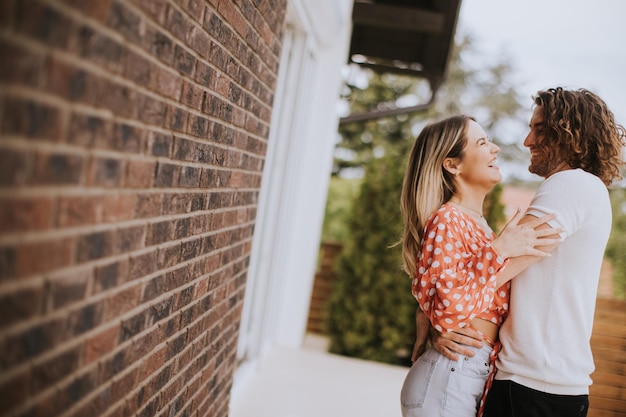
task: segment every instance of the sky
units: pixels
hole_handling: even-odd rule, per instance
[[[626,22],[626,0],[462,0],[457,30],[474,36],[474,45],[484,58],[507,56],[516,70],[516,79],[519,83],[522,97],[528,97],[529,109],[532,103],[530,97],[540,89],[556,86],[575,88],[586,88],[598,94],[609,106],[619,123],[626,126]]]
[[[515,70],[513,80],[518,84],[521,98],[527,97],[528,119],[533,108],[531,98],[537,91],[550,87],[585,88],[597,93],[608,105],[613,112],[618,123],[626,126],[626,7],[626,0],[462,0],[456,33],[466,33],[473,37],[474,56],[494,62],[505,56]],[[514,173],[517,177],[535,178],[523,166],[500,166],[505,178]],[[523,131],[509,133],[514,142],[522,142],[527,130],[522,126]]]

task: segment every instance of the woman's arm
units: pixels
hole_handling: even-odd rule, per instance
[[[526,234],[531,233],[532,237],[530,239],[535,242],[535,247],[536,251],[519,256],[509,257],[507,266],[498,273],[497,280],[498,287],[509,281],[527,268],[552,252],[558,245],[561,241],[559,233],[564,230],[560,228],[553,228],[548,222],[556,217],[553,213],[539,218],[532,215],[524,215],[515,225],[515,216],[507,225],[498,238],[491,244],[499,254],[501,249],[500,244],[507,245],[501,239],[512,225],[515,229],[524,228]]]

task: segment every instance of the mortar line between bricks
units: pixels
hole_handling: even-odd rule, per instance
[[[180,213],[166,214],[150,217],[111,221],[107,223],[94,223],[76,226],[56,227],[54,226],[44,230],[21,231],[11,232],[3,232],[0,236],[0,243],[5,242],[10,240],[25,243],[27,243],[38,237],[42,240],[55,237],[62,238],[69,237],[82,234],[104,232],[136,226],[148,225],[165,221],[170,220],[174,221],[187,218],[194,218],[199,216],[226,213],[242,210],[254,209],[258,208],[257,204],[248,204],[239,206],[231,206],[191,211]],[[254,219],[247,222],[241,223],[218,230],[234,230],[243,226],[254,224]],[[92,194],[97,196],[110,194],[113,195],[121,194],[112,190],[110,193]],[[4,196],[0,193],[0,199],[5,198],[15,198],[15,195]],[[182,238],[181,240],[185,241],[192,237],[204,235],[205,233],[198,235],[193,235],[188,238]],[[42,193],[34,193],[32,196],[41,197]],[[12,235],[13,233],[22,235],[19,239]],[[213,194],[218,193],[213,191],[208,191],[209,194]],[[55,194],[48,197],[56,198]],[[136,193],[128,192],[131,196]],[[84,195],[79,192],[77,196]],[[231,191],[225,190],[226,194]],[[199,191],[196,194],[204,193]],[[216,231],[210,231],[206,233],[215,232]],[[179,194],[174,192],[170,194]]]

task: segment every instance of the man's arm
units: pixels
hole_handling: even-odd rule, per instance
[[[454,361],[459,359],[458,354],[471,357],[474,356],[474,351],[466,347],[471,346],[478,348],[483,347],[483,339],[481,334],[476,330],[470,327],[466,327],[452,332],[440,333],[433,328],[431,330],[430,339],[432,347],[444,356]]]
[[[416,339],[412,353],[411,360],[413,363],[423,354],[426,349],[427,345],[430,326],[430,322],[428,318],[424,312],[418,306],[416,310]]]
[[[479,348],[483,345],[481,334],[472,328],[467,328],[461,329],[457,332],[451,332],[447,333],[443,336],[433,328],[426,314],[418,308],[416,312],[416,317],[417,335],[411,359],[414,363],[423,354],[426,349],[429,338],[435,349],[445,356],[453,360],[459,360],[454,352],[469,356],[473,356],[473,351],[464,346],[473,346]]]

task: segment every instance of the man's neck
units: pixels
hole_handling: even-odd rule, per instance
[[[560,172],[572,169],[572,168],[567,162],[563,161],[545,177],[546,179],[555,174],[559,172]]]

